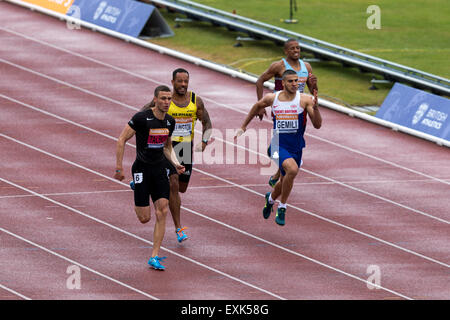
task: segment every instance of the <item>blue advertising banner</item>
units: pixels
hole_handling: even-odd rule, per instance
[[[450,100],[446,98],[422,91],[396,82],[381,106],[376,115],[376,117],[425,133],[450,141]]]
[[[77,13],[77,18],[87,22],[92,23],[105,28],[135,37],[138,37],[147,22],[155,7],[153,5],[131,0],[75,0],[68,15],[72,17],[71,13]]]

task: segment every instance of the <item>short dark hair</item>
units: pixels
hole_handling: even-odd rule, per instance
[[[291,38],[287,39],[284,43],[284,49],[286,49],[288,47],[289,43],[293,42],[295,42],[293,41],[298,42],[298,40],[294,38]]]
[[[282,79],[284,80],[286,76],[291,75],[297,75],[297,74],[294,70],[290,69],[286,70],[285,70],[282,75]]]
[[[161,85],[157,87],[156,87],[154,91],[154,96],[157,97],[159,96],[159,92],[163,91],[164,92],[171,92],[170,88],[165,85]]]
[[[189,77],[189,72],[186,70],[182,68],[178,68],[174,70],[172,74],[172,79],[175,80],[177,74],[180,73],[184,73],[188,74]]]

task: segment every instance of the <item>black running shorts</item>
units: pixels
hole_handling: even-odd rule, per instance
[[[169,173],[169,169],[167,165],[167,162],[163,161],[159,164],[155,165],[150,165],[140,161],[136,160],[132,166],[132,174],[135,187],[134,192],[134,198],[135,206],[142,207],[149,206],[149,197],[151,196],[153,202],[156,202],[157,200],[162,198],[169,199],[170,191],[170,185],[168,177]]]

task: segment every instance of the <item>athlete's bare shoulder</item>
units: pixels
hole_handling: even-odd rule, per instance
[[[273,73],[275,77],[281,77],[283,73],[285,70],[285,65],[282,59],[278,61],[272,63],[271,68]]]

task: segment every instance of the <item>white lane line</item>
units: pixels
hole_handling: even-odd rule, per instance
[[[0,58],[0,62],[33,74],[46,79],[66,86],[80,91],[87,94],[94,96],[100,99],[102,99],[129,109],[136,110],[136,108],[132,107],[127,104],[121,102],[105,96],[86,89],[80,87],[67,82],[44,74],[33,70],[29,68],[19,65],[4,59]]]
[[[371,235],[358,230],[335,221],[321,216],[317,214],[306,211],[300,208],[295,206],[289,205],[291,207],[302,212],[313,215],[312,216],[347,229],[370,238],[374,239],[404,251],[415,255],[430,261],[449,267],[447,264],[405,248],[399,246]],[[114,179],[74,163],[68,160],[59,157],[35,147],[31,146],[27,144],[10,137],[0,134],[0,136],[4,136],[6,138],[14,141],[18,143],[34,149],[38,151],[59,159],[66,162],[82,168],[91,172],[91,173],[98,174],[112,181],[117,182],[119,181]],[[252,193],[258,194],[260,196],[265,196],[251,189],[243,187],[227,180],[206,172],[195,168],[193,169],[195,170],[219,180],[227,183],[228,184],[233,184],[236,186]],[[71,121],[72,124],[82,127],[93,132],[97,132],[98,131],[82,125],[76,123]],[[117,139],[113,137],[106,134],[101,135],[117,142]],[[40,110],[35,107],[29,106],[38,111]],[[16,101],[20,104],[24,104],[22,103],[14,99]],[[58,116],[59,120],[64,118]],[[118,182],[124,185],[127,185],[120,182]],[[136,146],[130,145],[134,148]],[[4,96],[1,93],[0,96]],[[51,113],[45,112],[47,114]]]
[[[33,191],[0,177],[0,181],[4,182],[24,191],[55,204],[68,210],[106,226],[114,230],[122,233],[153,246],[153,242],[140,237],[134,234],[102,220],[87,214],[81,211]],[[219,270],[204,264],[198,261],[161,246],[161,249],[178,257],[193,263],[235,281],[281,300],[286,300],[286,299],[267,290],[261,288],[238,278],[237,278]],[[49,252],[51,251],[40,246],[37,247]],[[121,184],[124,184],[112,178],[112,181],[116,181]],[[87,169],[79,165],[75,165],[80,168]],[[52,156],[61,160],[63,159],[56,156]],[[85,268],[91,271],[92,269],[82,266]],[[88,169],[89,172],[96,173],[89,169]],[[83,266],[76,262],[72,263]],[[69,258],[61,257],[67,260]],[[55,255],[61,256],[60,255],[55,253]],[[114,282],[118,281],[113,279]],[[0,230],[4,230],[1,227]]]
[[[0,27],[0,30],[7,32],[40,44],[78,57],[115,70],[138,78],[144,80],[152,82],[156,84],[161,84],[170,85],[140,74],[110,64],[64,48],[60,47],[39,39],[31,37],[19,32],[6,28]],[[450,185],[450,182],[418,171],[381,158],[332,141],[309,133],[305,133],[306,136],[316,139],[326,143],[329,143],[339,148],[342,148],[346,150],[392,166],[439,182]],[[217,105],[246,115],[247,112],[216,101],[201,94],[206,102],[208,101]],[[271,124],[273,123],[270,120],[264,119],[262,120]]]
[[[349,185],[343,182],[337,180],[317,173],[302,167],[299,169],[312,175],[328,181],[334,184],[337,184],[344,187],[352,190],[358,192],[362,193],[368,196],[376,198],[402,208],[413,212],[427,217],[450,225],[450,221],[435,216],[425,212],[405,205],[373,193],[368,191],[363,190],[354,186]],[[221,138],[216,137],[215,139],[224,143],[235,146],[242,149],[260,156],[267,157],[267,155],[240,145],[238,145],[233,142],[228,141]],[[197,170],[194,167],[193,170]]]
[[[331,270],[367,284],[369,283],[368,280],[360,278],[356,276],[307,256],[274,243],[222,222],[185,207],[181,206],[182,209],[209,220],[232,230],[260,241],[294,255],[302,258]],[[129,232],[91,216],[78,210],[51,199],[43,195],[8,181],[0,177],[0,181],[3,181],[34,195],[54,203],[74,212],[110,227],[121,232],[143,241],[153,246],[153,242],[146,240]],[[73,162],[47,152],[38,148],[4,135],[0,133],[0,136],[42,153],[90,172],[106,178],[116,183],[129,187],[128,185],[124,183],[74,163]],[[190,261],[194,263],[205,267],[210,270],[217,272],[233,280],[240,282],[258,290],[266,293],[283,300],[286,299],[234,277],[226,274],[211,267],[209,267],[187,257],[183,256],[164,247],[161,248],[182,258]],[[406,299],[412,299],[385,287],[379,286],[379,288],[399,296]]]
[[[131,188],[128,190],[115,190],[95,191],[76,192],[56,193],[49,193],[45,194],[45,193],[42,195],[49,196],[63,196],[82,195],[100,194],[105,193],[113,193],[122,192],[120,193],[127,192],[132,192]],[[35,197],[34,195],[28,194],[22,194],[18,195],[14,195],[0,196],[0,199],[19,198]]]
[[[422,211],[407,206],[386,198],[361,189],[348,185],[344,183],[328,177],[319,174],[314,172],[307,169],[302,168],[302,170],[310,174],[337,184],[350,189],[376,198],[380,200],[385,201],[392,204],[411,211],[437,220],[445,223],[450,224],[450,222]],[[78,126],[86,130],[92,131],[106,137],[108,136],[107,134],[72,121],[43,110],[2,94],[0,96],[6,99],[22,105],[32,109],[39,112],[52,116],[60,120],[65,121]],[[253,153],[267,157],[267,155],[258,152],[236,144],[232,142],[216,137],[215,139],[222,142],[232,145],[245,150],[249,152]],[[127,108],[134,110],[139,110],[138,108],[131,106],[127,105]],[[124,103],[117,101],[117,105],[126,105]],[[83,88],[83,92],[91,94],[89,90],[84,90]],[[108,101],[115,103],[113,99],[108,99]],[[98,94],[91,93],[95,96]],[[75,86],[74,89],[78,89]],[[130,144],[127,142],[128,146]],[[0,59],[0,61],[4,59]]]
[[[25,300],[32,300],[32,299],[24,295],[19,293],[16,291],[5,286],[1,284],[0,283],[0,288],[1,288]]]
[[[95,270],[84,265],[78,262],[57,253],[43,246],[29,240],[23,237],[5,229],[0,226],[0,231],[1,231],[25,242],[44,251],[64,260],[70,263],[93,273],[106,279],[122,286],[154,300],[159,300],[159,299],[147,293],[133,287],[113,278]],[[34,192],[25,188],[8,181],[0,177],[0,180],[28,192],[34,193]]]
[[[332,220],[309,211],[293,205],[287,204],[287,206],[317,218],[330,223],[364,236],[380,242],[398,249],[411,254],[422,258],[450,269],[450,265],[435,259],[429,257],[408,249],[402,247],[390,242],[384,240],[356,229]],[[265,195],[254,190],[249,188],[244,187],[235,183],[219,177],[199,169],[195,169],[199,172],[205,175],[213,177],[222,181],[233,185],[237,187],[259,196],[264,197]]]

